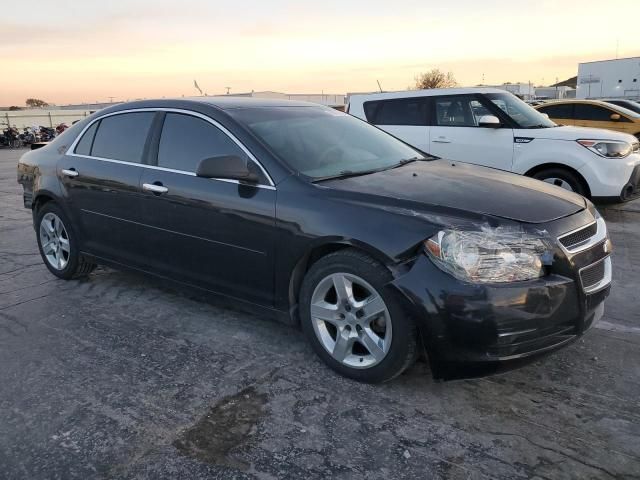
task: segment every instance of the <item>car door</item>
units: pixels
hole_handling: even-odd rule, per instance
[[[58,174],[72,215],[81,237],[83,250],[94,255],[133,266],[142,266],[145,247],[139,241],[141,214],[141,202],[143,198],[139,185],[148,137],[155,113],[151,111],[118,113],[105,116],[88,126],[58,163]]]
[[[599,105],[583,103],[577,103],[574,108],[575,124],[578,126],[609,129],[622,132],[627,132],[631,133],[629,126],[633,124],[629,119],[615,110]],[[614,121],[611,117],[614,113],[618,115],[619,119]]]
[[[195,175],[198,164],[203,159],[223,155],[235,155],[254,161],[249,153],[221,126],[206,117],[186,113],[168,112],[158,128],[158,138],[155,144],[156,154],[155,165],[144,170],[141,182],[144,194],[143,206],[145,229],[144,240],[151,269],[164,275],[217,292],[271,306],[273,299],[276,190],[265,172],[261,169],[261,179],[258,185],[243,184],[236,181],[202,178]]]
[[[365,102],[364,107],[365,115],[368,121],[413,146],[427,153],[429,148],[428,99],[424,97],[412,97],[395,99],[373,101]]]
[[[473,95],[433,96],[432,126],[430,128],[430,146],[429,153],[448,159],[481,165],[508,171],[512,169],[514,146],[514,137],[512,128],[505,125],[498,128],[487,128],[478,126],[478,121],[480,117],[489,113],[484,105]]]

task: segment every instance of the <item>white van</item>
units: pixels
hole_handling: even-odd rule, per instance
[[[563,126],[559,126],[513,95],[503,90],[484,88],[457,88],[351,95],[346,112],[371,123],[427,153],[448,159],[491,167],[533,177],[591,198],[624,201],[640,196],[640,146],[638,140],[631,135],[608,130]]]

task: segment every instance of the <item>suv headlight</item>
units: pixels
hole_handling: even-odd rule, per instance
[[[553,259],[553,253],[543,237],[516,230],[500,228],[488,229],[477,231],[442,230],[424,242],[426,252],[437,266],[460,280],[476,283],[497,283],[523,281],[542,277],[545,273],[544,265],[550,265]]]
[[[577,140],[577,142],[597,155],[608,158],[623,158],[628,156],[632,151],[632,146],[630,143],[622,141],[604,140],[588,140],[584,139],[582,140]]]

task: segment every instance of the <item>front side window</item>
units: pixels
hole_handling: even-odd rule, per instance
[[[134,113],[119,114],[102,118],[97,129],[91,150],[91,156],[135,163],[141,163],[147,136],[152,123],[155,112],[136,112]]]
[[[376,125],[393,125],[416,126],[423,126],[427,125],[428,116],[426,99],[418,97],[414,98],[395,99],[366,102],[364,106],[366,116],[368,121]]]
[[[440,97],[434,97],[435,113],[436,118],[435,122],[438,126],[461,127],[477,127],[477,121],[472,106],[472,102],[478,102],[471,96],[463,95],[458,96]]]
[[[483,95],[510,117],[513,122],[520,128],[549,128],[558,126],[539,112],[512,94],[506,93],[488,93]],[[553,118],[563,118],[561,117],[555,117],[550,114],[548,115]]]
[[[158,166],[182,171],[195,172],[200,162],[207,158],[225,155],[231,155],[248,158],[244,151],[222,131],[210,123],[200,118],[184,114],[167,113],[163,124],[158,153]]]
[[[596,105],[586,104],[575,104],[575,119],[579,120],[592,121],[611,121],[611,115],[618,112]]]
[[[381,130],[359,119],[331,109],[322,107],[276,107],[268,108],[235,109],[229,111],[237,120],[249,128],[275,155],[294,170],[314,179],[388,168],[401,164],[402,160],[417,158],[424,158],[421,153]]]

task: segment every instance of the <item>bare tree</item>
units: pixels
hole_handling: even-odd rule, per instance
[[[433,69],[425,73],[420,74],[415,77],[415,89],[425,89],[446,88],[458,86],[455,78],[451,72],[445,73],[438,69]]]
[[[49,105],[48,103],[40,99],[32,98],[28,98],[25,102],[26,106],[29,107],[33,108],[40,107],[45,107]]]

